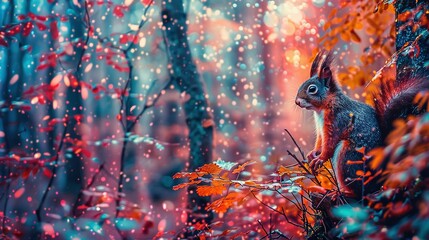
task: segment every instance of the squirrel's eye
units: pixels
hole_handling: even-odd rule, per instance
[[[316,94],[318,91],[318,87],[316,85],[312,84],[308,87],[307,92],[310,94]]]

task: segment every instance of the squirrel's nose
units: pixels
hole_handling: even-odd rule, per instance
[[[301,107],[302,101],[302,99],[300,98],[296,98],[295,102],[296,104],[297,105]]]

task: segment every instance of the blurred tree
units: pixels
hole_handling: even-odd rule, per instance
[[[185,96],[184,110],[189,131],[189,139],[190,149],[188,170],[193,171],[205,164],[212,162],[212,149],[213,127],[214,123],[210,115],[208,105],[200,78],[195,64],[193,60],[187,37],[187,14],[185,13],[182,0],[163,2],[162,18],[169,55],[171,65],[169,70],[171,77],[181,93]],[[188,223],[200,221],[210,222],[212,218],[212,212],[206,210],[206,205],[210,202],[210,197],[202,197],[197,195],[195,186],[188,187],[188,209],[192,210],[188,217]]]
[[[13,63],[20,61],[20,43],[17,38],[13,38],[5,52],[2,63],[6,71],[3,82],[5,83],[2,87],[2,99],[4,102],[1,113],[1,118],[4,131],[4,155],[7,156],[20,153],[18,147],[21,142],[20,135],[20,129],[24,129],[22,115],[19,108],[13,108],[13,102],[19,100],[22,94],[22,78],[20,77],[22,72],[21,65]],[[11,167],[9,164],[2,164],[0,169],[2,198],[3,204],[1,208],[3,215],[1,219],[2,233],[7,232],[6,223],[9,217],[8,206],[11,182],[10,183]],[[9,10],[6,20],[6,24],[14,23],[16,19],[15,15],[18,11],[14,1],[11,1],[7,7]],[[17,82],[13,83],[14,78],[18,77]]]
[[[68,76],[70,80],[70,86],[66,89],[65,108],[65,116],[68,122],[66,124],[66,138],[71,140],[65,145],[68,154],[65,155],[64,176],[64,184],[60,187],[62,192],[64,192],[68,194],[67,198],[73,203],[83,187],[83,179],[84,175],[83,168],[83,153],[77,148],[82,140],[79,125],[82,121],[83,117],[83,102],[81,92],[81,81],[83,77],[82,64],[83,64],[82,59],[86,50],[89,37],[88,14],[86,7],[78,7],[76,5],[70,4],[68,7],[76,12],[77,16],[73,18],[70,18],[70,38],[83,43],[74,45],[74,53],[68,61],[71,62]],[[81,5],[86,6],[86,1]]]

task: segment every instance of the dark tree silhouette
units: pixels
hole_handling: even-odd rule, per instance
[[[187,37],[187,16],[184,9],[182,0],[163,2],[162,18],[165,34],[166,44],[168,48],[171,65],[170,70],[170,75],[176,85],[181,93],[185,94],[184,110],[186,115],[186,120],[189,130],[189,142],[190,146],[189,161],[189,171],[193,171],[203,165],[212,161],[212,153],[213,121],[208,110],[208,105],[200,78],[193,60]],[[208,197],[201,197],[197,195],[195,186],[188,187],[188,208],[192,211],[188,216],[188,223],[202,221],[210,222],[213,214],[204,208],[211,199]]]
[[[80,39],[84,44],[80,47],[75,47],[76,54],[73,55],[70,62],[75,63],[71,65],[71,73],[75,76],[77,83],[72,87],[67,87],[66,104],[66,109],[65,116],[68,120],[66,127],[66,137],[71,139],[74,141],[80,141],[81,137],[78,126],[83,113],[83,102],[81,94],[81,87],[80,82],[83,76],[82,65],[82,58],[86,50],[88,39],[89,38],[87,30],[87,13],[85,8],[76,9],[80,16],[70,21],[70,26],[73,26],[75,32],[75,36]],[[66,159],[66,163],[64,168],[65,172],[64,172],[67,183],[73,182],[75,184],[68,184],[62,189],[70,195],[68,196],[75,198],[79,193],[83,187],[83,163],[82,154],[78,154],[72,151],[70,152],[70,157]],[[70,144],[68,148],[73,147]]]

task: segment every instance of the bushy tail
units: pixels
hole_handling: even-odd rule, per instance
[[[424,93],[424,91],[429,91],[429,76],[417,77],[410,78],[405,81],[395,81],[383,82],[380,86],[379,91],[374,96],[374,106],[379,119],[379,123],[381,128],[382,136],[386,137],[393,129],[393,122],[397,119],[401,118],[404,119],[411,115],[418,115],[426,112],[426,102],[425,106],[419,106],[414,102],[415,98],[418,93]]]

